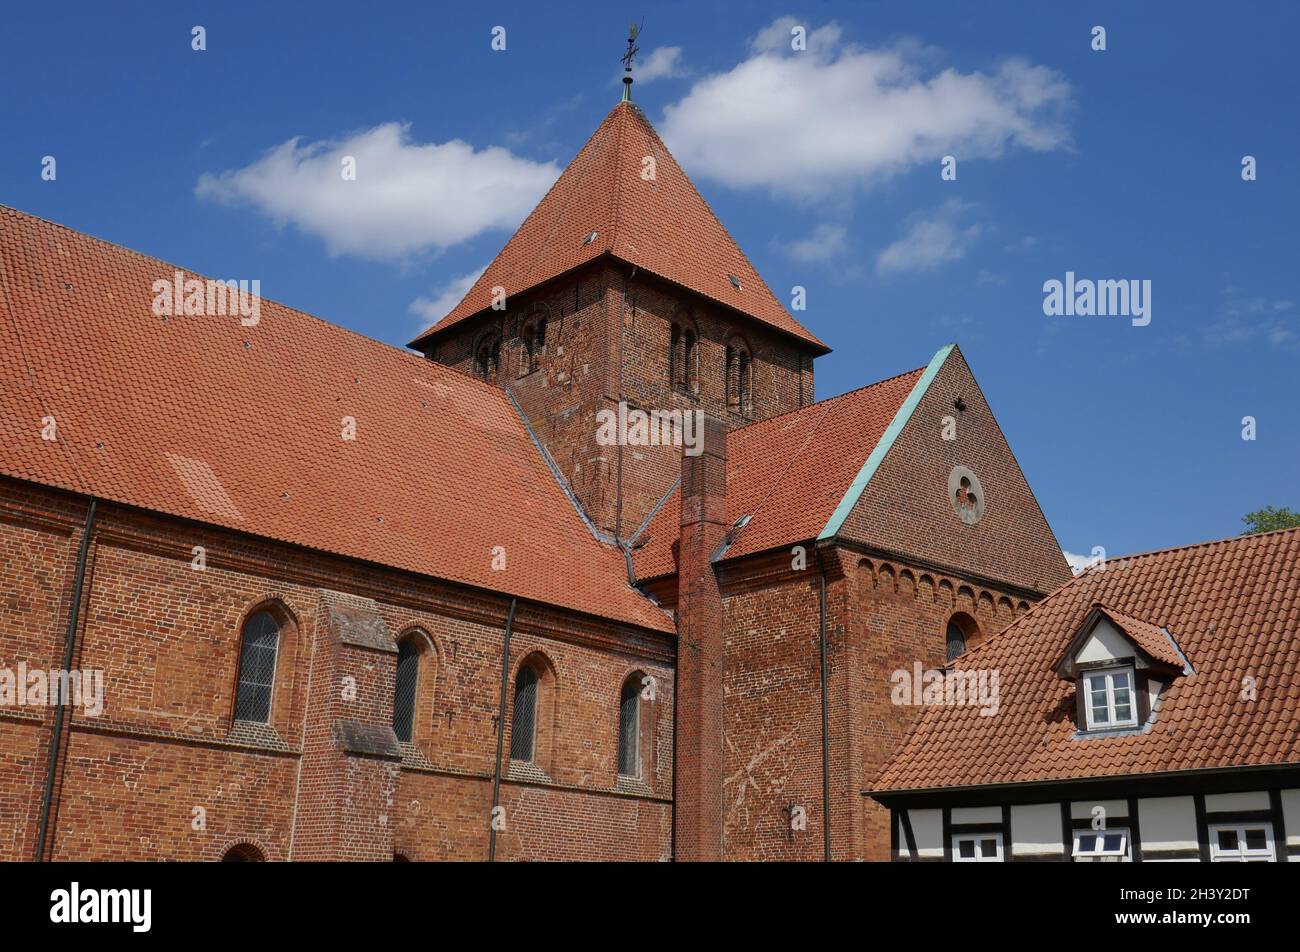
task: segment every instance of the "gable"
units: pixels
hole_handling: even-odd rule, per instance
[[[1146,660],[1145,654],[1140,652],[1134,644],[1107,619],[1102,617],[1072,656],[1076,665],[1097,663],[1137,657],[1141,660]]]
[[[959,348],[953,347],[938,356],[910,398],[908,410],[878,448],[874,467],[859,480],[857,499],[850,498],[838,529],[830,525],[827,532],[874,549],[903,554],[934,565],[1046,594],[1071,578],[1060,547]],[[947,422],[953,439],[944,439]],[[965,409],[954,406],[959,397]]]

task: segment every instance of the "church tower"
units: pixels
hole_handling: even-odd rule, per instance
[[[697,411],[729,430],[813,403],[813,359],[829,349],[795,320],[749,262],[625,90],[625,94],[459,304],[410,345],[432,359],[488,380],[509,392],[596,528],[613,538],[630,539],[681,476],[681,449],[673,446],[602,445],[597,436],[600,410]]]

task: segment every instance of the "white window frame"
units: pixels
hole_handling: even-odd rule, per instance
[[[1276,862],[1276,848],[1272,823],[1268,821],[1212,823],[1208,828],[1211,862]],[[1246,845],[1246,833],[1247,829],[1263,829],[1266,839],[1266,848],[1262,850],[1249,850]],[[1218,844],[1218,833],[1223,830],[1232,830],[1237,834],[1238,846],[1237,850],[1221,850]]]
[[[1004,845],[1001,831],[988,831],[977,833],[954,832],[951,837],[952,862],[1004,862]],[[975,844],[975,857],[961,857],[958,843],[963,840],[973,840]],[[993,839],[996,844],[996,854],[993,858],[982,855],[981,846],[981,840]]]
[[[1084,704],[1087,730],[1104,730],[1133,727],[1137,727],[1137,688],[1135,667],[1131,665],[1118,665],[1088,670],[1081,673],[1080,689],[1084,692]],[[1115,707],[1114,674],[1126,673],[1128,680],[1130,718],[1123,721],[1116,720]],[[1092,697],[1093,691],[1091,682],[1095,679],[1103,679],[1108,721],[1101,723],[1094,721]]]
[[[1102,861],[1123,862],[1131,860],[1130,852],[1131,840],[1128,828],[1118,828],[1090,829],[1075,829],[1073,836],[1072,859],[1076,862]],[[1121,844],[1118,849],[1108,850],[1104,847],[1105,836],[1121,835]],[[1097,847],[1092,850],[1081,850],[1081,839],[1094,836]]]

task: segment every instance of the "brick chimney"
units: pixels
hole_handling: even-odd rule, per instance
[[[726,429],[722,422],[704,415],[701,453],[682,456],[681,511],[677,608],[678,643],[676,677],[674,817],[674,856],[681,861],[717,861],[722,859],[723,706],[722,606],[718,584],[710,558],[722,543],[730,526],[726,512]]]

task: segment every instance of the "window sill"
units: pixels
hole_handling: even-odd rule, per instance
[[[287,749],[287,745],[279,733],[267,723],[238,720],[234,720],[225,736],[225,740],[229,742],[269,748],[278,750]]]
[[[552,779],[533,761],[519,761],[511,759],[506,772],[506,779],[517,780],[527,780],[550,783]]]

